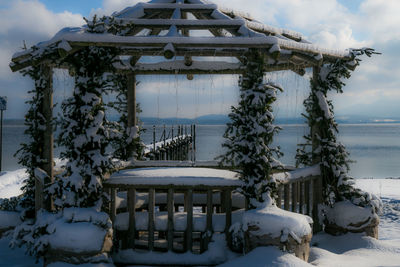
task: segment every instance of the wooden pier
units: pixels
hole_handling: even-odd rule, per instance
[[[146,145],[144,153],[144,157],[151,160],[161,160],[184,161],[188,160],[195,161],[196,159],[196,125],[180,125],[176,127],[171,126],[169,132],[164,124],[162,133],[159,139],[156,138],[156,126],[153,126],[153,140],[151,144]]]

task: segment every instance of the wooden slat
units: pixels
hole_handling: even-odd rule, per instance
[[[135,218],[135,213],[136,193],[136,189],[132,188],[128,190],[128,198],[127,200],[129,217],[128,236],[128,247],[130,248],[134,248],[135,246],[136,225]]]
[[[173,250],[173,246],[174,228],[174,192],[173,188],[169,188],[168,191],[167,200],[168,220],[168,236],[167,234],[168,242],[168,250],[171,251]]]
[[[185,203],[185,207],[187,205],[186,209],[187,211],[187,218],[186,237],[186,241],[187,247],[184,249],[191,251],[193,251],[193,242],[192,238],[193,226],[193,190],[189,189],[187,192],[187,199]]]
[[[208,248],[208,243],[210,242],[212,234],[213,234],[212,217],[213,217],[213,192],[212,190],[208,190],[207,193],[207,203],[206,207],[207,211],[207,218],[206,233],[205,248],[203,249],[207,250]]]
[[[298,184],[299,188],[298,193],[299,191],[299,213],[303,214],[304,212],[304,192],[303,190],[304,186],[304,182],[299,182]]]
[[[278,186],[277,191],[277,195],[276,204],[278,208],[281,208],[282,206],[282,186]]]
[[[305,188],[304,192],[305,196],[305,201],[306,207],[305,211],[307,215],[311,216],[311,212],[309,211],[311,211],[310,202],[310,189],[311,183],[310,181],[306,181],[305,184]]]
[[[290,186],[289,184],[285,184],[284,187],[284,208],[285,210],[289,210],[290,206]]]
[[[225,228],[225,233],[227,241],[229,247],[231,247],[232,243],[232,236],[230,231],[229,231],[232,224],[232,191],[228,190],[227,189],[224,193],[225,200],[224,202],[226,219]]]
[[[291,184],[292,196],[291,211],[293,212],[297,212],[297,183],[293,183]]]
[[[115,222],[116,212],[116,188],[111,188],[111,194],[110,199],[111,197],[111,203],[110,218],[113,223]]]
[[[155,207],[155,190],[156,189],[153,188],[149,189],[148,200],[148,217],[149,215],[148,222],[148,246],[150,251],[154,250],[154,238],[155,224],[154,219],[155,221],[155,213],[154,215]]]

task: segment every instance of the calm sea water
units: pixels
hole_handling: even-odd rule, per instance
[[[377,178],[400,177],[400,124],[344,124],[339,127],[340,132],[339,141],[345,144],[351,154],[351,160],[357,161],[351,165],[351,175],[357,178],[365,178],[370,177]],[[221,147],[225,125],[197,125],[197,154],[196,156],[198,160],[212,160],[223,152]],[[26,141],[27,137],[23,134],[25,127],[18,123],[7,123],[3,129],[3,155],[2,170],[14,170],[21,168],[13,156],[19,147],[20,143]],[[280,160],[286,164],[294,165],[295,161],[296,145],[303,141],[302,137],[307,131],[307,127],[303,125],[282,125],[283,129],[275,139],[274,144],[280,146],[284,156]],[[144,126],[149,129],[143,135],[143,139],[146,144],[152,142],[153,136],[152,126]],[[156,139],[160,139],[161,127],[156,130]]]

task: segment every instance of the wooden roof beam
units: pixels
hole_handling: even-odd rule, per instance
[[[237,29],[244,25],[244,20],[209,20],[203,19],[199,20],[179,19],[162,20],[156,19],[132,19],[130,20],[122,20],[124,25],[142,28],[152,28],[163,29],[167,30],[173,25],[180,29],[192,29],[196,30],[221,29],[221,28],[228,29]]]
[[[213,4],[170,4],[172,3],[166,4],[157,4],[143,3],[141,4],[143,8],[145,13],[159,12],[163,12],[169,10],[174,10],[178,8],[185,12],[207,13],[210,13],[217,9],[217,5]]]

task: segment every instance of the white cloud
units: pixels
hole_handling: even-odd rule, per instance
[[[1,3],[0,14],[0,45],[0,82],[2,86],[0,88],[0,95],[7,95],[10,102],[15,105],[9,105],[9,109],[6,113],[6,116],[13,118],[22,116],[24,108],[22,108],[24,102],[30,85],[28,79],[22,78],[20,74],[12,73],[9,66],[13,53],[20,51],[23,45],[23,40],[26,40],[27,46],[29,47],[41,41],[44,41],[49,39],[62,28],[68,26],[78,26],[83,24],[82,16],[78,14],[73,14],[67,11],[60,13],[54,13],[48,10],[43,4],[36,0],[13,0],[6,3]]]
[[[132,6],[140,2],[146,2],[148,1],[132,0],[103,0],[102,8],[94,9],[92,10],[91,15],[92,17],[94,14],[101,15],[106,15],[108,16],[115,12],[118,12],[122,10],[127,7]]]

